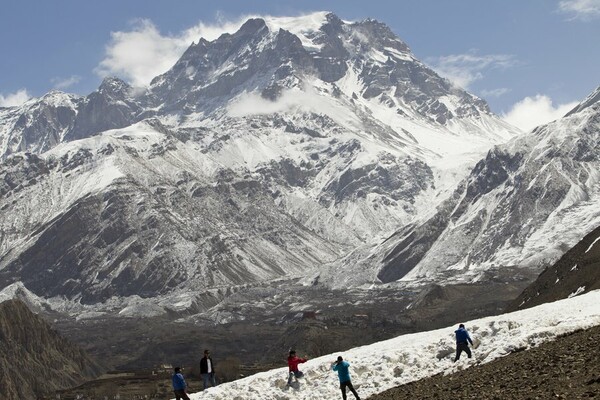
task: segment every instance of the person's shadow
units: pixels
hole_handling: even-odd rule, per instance
[[[286,386],[289,388],[292,388],[296,390],[299,390],[300,388],[300,382],[298,381],[294,381]]]

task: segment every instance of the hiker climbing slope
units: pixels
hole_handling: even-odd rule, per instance
[[[343,400],[347,400],[346,391],[347,387],[354,395],[357,400],[360,400],[359,396],[353,386],[351,380],[350,376],[349,369],[350,364],[346,361],[344,361],[342,357],[338,355],[337,361],[332,364],[332,369],[338,373],[338,377],[340,382],[340,388],[342,392],[342,396]]]
[[[473,356],[469,347],[469,343],[473,346],[473,342],[468,332],[465,328],[464,324],[460,324],[458,329],[455,331],[456,339],[456,354],[454,362],[458,361],[462,352],[465,351],[469,359]]]

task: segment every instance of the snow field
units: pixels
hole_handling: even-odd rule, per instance
[[[583,295],[512,313],[464,322],[474,341],[473,359],[467,359],[465,353],[457,363],[453,363],[455,347],[454,340],[454,326],[427,332],[404,335],[384,341],[317,358],[300,365],[300,370],[305,373],[297,389],[286,387],[288,366],[260,373],[201,392],[189,395],[192,399],[233,400],[308,400],[341,398],[337,374],[331,370],[331,365],[340,354],[351,364],[350,370],[353,383],[362,399],[393,387],[440,373],[449,374],[476,364],[486,363],[503,356],[517,349],[529,348],[554,339],[560,335],[600,324],[600,291],[594,291]],[[282,365],[287,364],[283,353]],[[301,356],[303,349],[296,349]]]

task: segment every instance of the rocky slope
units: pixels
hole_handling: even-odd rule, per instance
[[[378,395],[369,397],[369,399],[402,399],[408,396],[424,399],[432,399],[458,397],[466,399],[515,399],[552,398],[573,399],[596,398],[600,393],[600,374],[596,366],[600,361],[600,349],[596,344],[600,338],[600,327],[595,327],[560,337],[555,340],[524,351],[519,348],[513,349],[511,354],[484,365],[473,364],[469,359],[458,361],[469,367],[460,372],[444,376],[440,375],[418,381],[392,389]],[[506,312],[511,312],[575,296],[600,288],[599,257],[600,227],[587,235],[555,264],[545,269],[533,283],[527,287],[519,297],[511,303]]]
[[[475,167],[467,178],[458,185],[454,193],[437,207],[436,213],[424,222],[411,223],[394,234],[367,258],[358,261],[356,270],[364,270],[379,262],[381,266],[372,272],[383,282],[403,281],[407,283],[466,281],[476,281],[487,275],[503,275],[506,270],[537,272],[552,264],[585,235],[600,225],[600,216],[597,205],[600,198],[600,152],[600,103],[597,95],[592,95],[566,117],[535,129],[531,133],[514,139],[505,145],[495,147]]]
[[[40,297],[73,300],[75,305],[103,303],[110,299],[153,298],[176,294],[210,297],[212,301],[192,300],[194,311],[208,308],[231,287],[269,282],[276,279],[311,276],[356,247],[368,248],[435,205],[492,144],[501,143],[520,132],[492,114],[484,101],[452,85],[414,57],[408,46],[378,21],[345,22],[328,12],[297,18],[260,18],[248,20],[237,32],[224,34],[211,42],[202,39],[191,45],[172,69],[154,79],[148,88],[139,90],[116,78],[107,78],[95,93],[81,97],[54,92],[18,107],[0,109],[0,209],[6,217],[0,220],[0,288],[19,282]]]
[[[33,399],[56,390],[74,386],[99,375],[102,369],[98,364],[91,359],[81,350],[62,337],[43,320],[31,312],[22,302],[15,300],[10,300],[0,303],[0,399]]]
[[[507,312],[519,310],[585,293],[600,288],[600,228],[596,228],[571,249],[564,254],[557,263],[544,270],[539,276],[508,308]]]
[[[5,286],[20,281],[30,290],[45,297],[64,296],[88,303],[101,302],[115,296],[132,296],[150,297],[169,293],[175,289],[205,290],[216,286],[251,283],[301,273],[311,267],[335,259],[348,244],[324,240],[273,204],[273,198],[260,182],[220,170],[214,160],[200,151],[164,134],[151,125],[143,124],[50,151],[42,158],[31,154],[10,156],[0,174],[4,176],[4,211],[6,216],[0,224],[5,232],[0,244],[4,253],[1,260],[0,280]]]
[[[387,400],[413,398],[422,399],[513,399],[517,400],[536,399],[576,399],[597,398],[600,394],[600,373],[597,367],[600,362],[600,326],[565,336],[526,351],[519,351],[483,365],[473,365],[460,372],[446,376],[438,375],[401,386],[370,397],[369,400]],[[460,360],[458,362],[467,365],[468,361]]]

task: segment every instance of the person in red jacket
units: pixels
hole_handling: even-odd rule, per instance
[[[295,350],[290,350],[288,358],[289,374],[287,385],[291,385],[293,377],[296,381],[304,375],[298,368],[299,363],[306,363],[307,359],[297,357]]]

